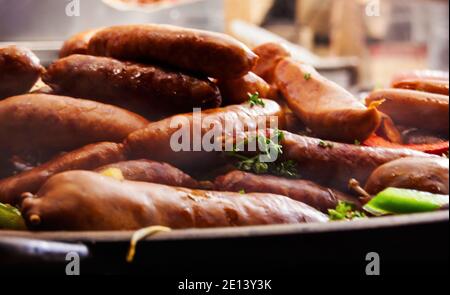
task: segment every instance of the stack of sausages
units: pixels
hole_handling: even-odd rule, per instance
[[[60,58],[44,70],[31,52],[15,47],[0,50],[0,96],[0,165],[13,164],[16,175],[6,171],[8,177],[0,181],[0,202],[19,206],[30,229],[37,230],[134,230],[156,224],[175,228],[237,226],[328,221],[326,213],[342,200],[361,207],[361,201],[347,190],[347,181],[355,177],[373,193],[395,183],[396,187],[417,188],[448,194],[448,162],[439,157],[407,149],[370,148],[351,144],[356,140],[362,142],[371,136],[381,125],[382,115],[377,108],[366,106],[344,89],[324,78],[311,67],[291,59],[288,51],[276,44],[266,44],[252,50],[231,37],[221,34],[162,25],[135,25],[104,28],[81,33],[66,41],[60,53]],[[301,170],[301,180],[226,169],[228,159],[220,152],[175,152],[169,145],[176,130],[170,125],[174,118],[182,118],[206,135],[214,126],[196,126],[192,108],[201,108],[209,119],[222,126],[232,117],[235,125],[230,134],[221,134],[232,138],[237,134],[243,134],[248,138],[257,131],[258,117],[277,118],[284,133],[282,159],[296,162]],[[429,180],[414,174],[409,168],[418,162],[423,166],[422,173],[431,172],[439,176]],[[198,181],[188,174],[204,175],[217,168],[228,172],[216,178],[212,174],[204,181]],[[50,87],[25,95],[40,77]],[[312,135],[329,141],[324,149],[323,140],[290,132],[306,126]],[[403,179],[386,177],[396,168],[395,161],[402,167]],[[257,93],[261,99],[257,105],[249,103],[247,95]],[[29,158],[35,159],[30,165],[23,164]]]

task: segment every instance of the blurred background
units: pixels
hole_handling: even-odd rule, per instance
[[[74,33],[92,28],[117,24],[142,23],[164,23],[230,33],[251,47],[269,41],[284,42],[297,58],[314,65],[326,75],[346,87],[368,88],[387,85],[392,75],[399,71],[414,69],[433,69],[449,71],[449,0],[158,0],[0,0],[0,43],[20,43],[35,50],[44,62],[51,62],[62,42]]]

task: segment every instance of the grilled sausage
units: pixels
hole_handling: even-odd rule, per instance
[[[449,160],[444,158],[406,158],[393,161],[381,166],[373,172],[368,181],[365,188],[369,194],[375,195],[385,189],[389,187],[412,189],[438,194],[449,195]]]
[[[117,59],[141,62],[154,62],[174,67],[188,72],[202,74],[206,76],[221,79],[236,79],[248,73],[253,67],[257,59],[256,55],[243,44],[231,37],[223,34],[164,25],[131,25],[129,26],[119,26],[103,29],[96,33],[90,41],[88,53],[92,55],[112,57]]]
[[[259,58],[253,70],[253,72],[265,80],[268,84],[273,84],[276,82],[275,75],[275,70],[278,64],[282,59],[287,58],[292,56],[287,49],[281,45],[277,43],[267,43],[259,46],[253,49],[253,52],[259,56]]]
[[[230,104],[240,104],[249,101],[249,94],[254,94],[258,93],[260,98],[273,98],[268,96],[270,93],[270,86],[261,78],[255,74],[250,71],[248,74],[240,78],[232,80],[227,80],[219,81],[219,87],[225,103]]]
[[[447,96],[416,91],[397,89],[387,89],[373,92],[366,100],[367,104],[381,100],[385,102],[377,108],[392,118],[395,123],[409,127],[414,127],[448,136],[449,130],[449,97]]]
[[[355,178],[361,183],[365,183],[373,171],[382,165],[401,158],[408,157],[435,158],[436,156],[431,155],[406,149],[398,149],[372,148],[353,145],[321,141],[323,140],[293,134],[286,132],[282,144],[283,148],[283,158],[296,161],[298,163],[301,176],[306,179],[314,181],[326,187],[330,187],[344,192],[348,190],[348,183],[351,178]]]
[[[340,192],[322,187],[310,181],[295,179],[289,179],[266,175],[257,175],[239,171],[235,171],[219,177],[215,181],[215,190],[239,192],[243,190],[247,193],[271,193],[285,196],[308,205],[327,214],[328,209],[335,209],[339,201],[343,201],[352,203],[360,207],[360,203],[357,199]]]
[[[276,224],[292,224],[308,222],[327,222],[327,217],[309,206],[282,196],[267,194],[257,194],[241,195],[237,193],[215,192],[176,188],[162,185],[138,182],[120,181],[95,173],[83,171],[73,171],[54,176],[44,185],[35,197],[25,197],[22,203],[22,213],[30,228],[36,230],[102,231],[107,230],[135,230],[154,225],[166,226],[174,229],[224,227]]]
[[[168,164],[142,159],[144,160],[127,161],[115,163],[98,168],[94,171],[101,172],[113,168],[119,169],[122,173],[125,179],[131,181],[149,182],[154,183],[167,185],[171,186],[193,188],[198,188],[200,184],[190,176],[178,169]]]
[[[412,71],[402,72],[395,75],[394,76],[392,80],[392,85],[402,81],[411,80],[423,80],[444,81],[449,81],[449,74],[450,73],[441,71],[425,70],[415,70],[417,71]]]
[[[92,37],[98,30],[99,29],[94,29],[96,30],[90,30],[79,33],[73,36],[66,41],[64,43],[61,49],[59,54],[60,58],[62,58],[75,54],[87,54],[88,52],[88,48],[89,42]]]
[[[22,193],[27,192],[36,193],[47,179],[58,173],[73,170],[90,170],[95,169],[101,166],[126,160],[125,150],[122,144],[104,142],[90,145],[84,147],[79,149],[56,157],[52,160],[42,165],[30,170],[9,178],[0,181],[0,203],[17,204],[19,198]]]
[[[406,80],[397,82],[392,85],[393,88],[404,89],[414,90],[432,93],[445,95],[449,96],[449,81],[426,80],[420,79],[412,79],[410,80]]]
[[[44,82],[51,86],[58,93],[75,97],[87,98],[120,106],[140,114],[154,118],[192,111],[193,108],[215,108],[221,106],[221,97],[218,87],[206,78],[201,79],[174,71],[164,69],[160,67],[119,61],[115,59],[82,55],[74,55],[58,60],[50,66],[43,78]]]
[[[10,46],[6,47],[0,48],[0,100],[9,97],[22,94],[28,92],[38,80],[43,70],[39,60],[35,54],[28,49],[14,46]]]
[[[270,128],[277,120],[280,129],[282,128],[284,119],[281,107],[275,101],[264,100],[266,106],[250,106],[250,104],[234,105],[218,109],[209,110],[199,114],[186,114],[172,117],[150,124],[147,128],[134,132],[127,137],[126,144],[134,160],[144,158],[169,163],[181,169],[193,169],[218,163],[218,153],[208,152],[216,149],[216,144],[212,150],[205,149],[203,144],[208,136],[213,137],[214,143],[218,143],[220,151],[222,151],[222,141],[217,141],[218,137],[227,136],[233,138],[233,132],[253,131],[257,129],[260,122],[267,123],[265,127]]]
[[[121,142],[129,133],[147,126],[148,121],[137,115],[122,109],[112,106],[90,101],[43,94],[31,94],[9,98],[0,102],[0,152],[7,154],[16,155],[31,154],[39,151],[54,152],[72,150],[91,143],[106,141]]]
[[[369,137],[378,127],[381,121],[381,116],[375,108],[367,108],[350,93],[336,84],[324,78],[312,67],[308,65],[301,64],[290,59],[283,59],[276,68],[276,74],[277,84],[292,111],[320,138],[352,143],[356,140],[363,141]]]

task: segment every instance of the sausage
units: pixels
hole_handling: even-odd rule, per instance
[[[365,188],[368,193],[374,195],[389,187],[411,189],[438,194],[449,195],[449,160],[444,158],[403,158],[386,164],[381,166],[373,172],[366,184]]]
[[[198,78],[156,66],[137,64],[138,63],[123,62],[110,58],[81,55],[73,55],[54,62],[43,77],[44,82],[49,85],[58,93],[75,97],[87,98],[119,106],[140,114],[152,117],[157,116],[187,112],[195,108],[215,108],[221,106],[221,96],[218,87],[206,78]]]
[[[58,156],[46,163],[33,169],[0,181],[0,203],[4,203],[16,205],[21,194],[27,192],[36,193],[47,179],[58,173],[73,170],[92,170],[104,165],[126,160],[127,158],[124,146],[120,144],[104,142],[86,146],[74,151]]]
[[[88,48],[89,42],[92,37],[99,29],[93,29],[95,30],[90,30],[79,33],[73,36],[64,42],[59,54],[60,58],[62,58],[75,54],[87,54],[88,52]]]
[[[448,82],[449,80],[449,74],[450,73],[441,71],[425,70],[415,70],[417,71],[412,71],[402,72],[395,75],[394,76],[392,80],[392,85],[393,85],[399,82],[407,80],[427,80],[440,81],[444,81]]]
[[[249,94],[253,94],[258,93],[260,98],[273,98],[268,96],[270,93],[270,86],[261,78],[255,74],[250,71],[248,74],[240,78],[232,80],[227,80],[219,81],[219,85],[220,91],[224,99],[225,103],[230,104],[240,104],[249,101]]]
[[[297,162],[302,178],[308,179],[318,183],[326,187],[330,187],[344,192],[348,190],[348,183],[351,178],[355,178],[361,183],[365,183],[374,170],[382,165],[395,160],[406,157],[435,158],[438,156],[429,155],[424,153],[406,149],[371,148],[354,145],[331,142],[327,142],[319,139],[297,135],[286,132],[284,132],[285,138],[281,143],[283,147],[283,153],[282,158]]]
[[[112,57],[122,60],[127,60],[147,63],[152,62],[171,66],[188,72],[202,74],[209,77],[220,79],[235,79],[243,76],[251,70],[257,60],[257,56],[242,43],[231,37],[223,34],[164,25],[150,25],[143,25],[116,26],[101,30],[94,35],[89,42],[88,53],[92,55]]]
[[[294,113],[312,130],[314,134],[321,138],[343,142],[365,141],[379,127],[381,120],[381,116],[375,108],[368,108],[361,103],[350,93],[336,84],[324,78],[312,67],[308,65],[301,64],[290,59],[283,59],[276,68],[276,74],[277,84],[287,103]]]
[[[449,81],[428,80],[418,79],[412,79],[410,80],[405,80],[397,82],[392,85],[393,88],[404,89],[414,90],[432,93],[445,95],[449,96]]]
[[[309,222],[327,222],[327,217],[309,206],[282,196],[267,194],[254,194],[242,195],[235,193],[204,191],[172,187],[156,184],[137,182],[121,181],[92,172],[82,171],[72,171],[52,177],[41,189],[36,196],[25,195],[21,206],[23,215],[29,227],[34,230],[100,231],[123,230],[134,230],[155,225],[164,226],[175,229],[243,226],[277,224],[293,224]]]
[[[122,173],[125,179],[131,181],[149,182],[179,187],[195,188],[199,188],[199,183],[190,176],[178,169],[168,164],[142,159],[143,160],[127,161],[107,165],[96,169],[95,171],[100,172],[113,168],[119,169]]]
[[[54,152],[72,150],[91,143],[106,141],[120,142],[132,132],[145,127],[149,122],[140,116],[119,108],[91,101],[59,96],[40,94],[29,94],[9,98],[0,102],[0,151],[6,154],[15,155],[26,155],[35,153],[39,151]]]
[[[234,138],[234,132],[239,133],[245,131],[252,131],[257,129],[259,121],[266,123],[266,127],[271,126],[275,123],[278,123],[278,128],[282,128],[284,121],[284,116],[281,107],[274,101],[268,100],[264,100],[265,106],[252,106],[248,103],[240,105],[234,105],[223,108],[208,110],[201,113],[201,115],[193,113],[175,116],[153,123],[149,124],[147,128],[136,131],[129,135],[125,142],[131,156],[135,159],[139,159],[144,158],[162,162],[166,162],[182,169],[194,170],[217,164],[221,154],[209,152],[203,148],[202,141],[205,135],[211,135],[211,131],[216,135]],[[198,135],[200,146],[194,147],[194,133]],[[181,139],[187,147],[177,145]],[[220,143],[224,142],[222,137]],[[176,150],[173,148],[176,143]],[[227,130],[230,126],[232,130]]]
[[[266,175],[258,175],[239,171],[235,171],[219,177],[215,181],[215,190],[238,192],[242,190],[248,193],[271,193],[285,196],[308,205],[327,214],[328,209],[335,209],[339,201],[343,201],[355,204],[357,207],[361,207],[359,200],[343,193],[322,187],[310,181],[295,179],[290,179]]]
[[[34,53],[28,49],[14,46],[9,46],[7,47],[0,47],[0,100],[9,97],[22,94],[28,92],[38,80],[44,69],[40,64],[38,57]]]
[[[409,127],[413,127],[448,136],[449,130],[449,97],[447,96],[416,91],[397,89],[388,89],[372,92],[366,100],[367,104],[381,100],[385,102],[378,107],[378,109],[392,118],[395,123]]]
[[[259,58],[254,68],[253,67],[253,72],[262,78],[270,84],[274,84],[276,82],[275,75],[275,70],[278,64],[282,59],[287,58],[292,56],[284,46],[277,43],[265,43],[253,49],[253,52],[259,56]]]

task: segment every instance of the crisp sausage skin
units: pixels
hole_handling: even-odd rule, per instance
[[[327,213],[329,209],[335,209],[339,201],[343,201],[355,204],[359,208],[361,205],[359,200],[340,192],[322,187],[313,182],[299,179],[290,179],[267,175],[259,175],[238,171],[234,171],[215,179],[215,190],[238,192],[242,190],[248,193],[271,193],[285,196],[308,205],[322,212]]]
[[[240,104],[249,101],[249,94],[252,95],[258,93],[260,98],[273,98],[269,96],[271,90],[270,85],[261,78],[255,74],[250,71],[248,74],[240,78],[232,80],[225,80],[219,81],[218,85],[224,101],[227,104]]]
[[[69,96],[90,99],[119,106],[153,119],[159,117],[192,111],[193,107],[205,109],[219,107],[222,103],[220,92],[217,86],[206,78],[199,78],[157,66],[139,64],[128,62],[123,62],[110,58],[81,55],[73,55],[59,60],[51,64],[43,78],[44,82],[49,85],[58,93]]]
[[[398,89],[387,89],[383,90],[377,90],[370,94],[366,101],[369,104],[375,101],[385,101],[377,108],[382,112],[392,118],[395,123],[409,127],[413,127],[448,136],[449,130],[449,97],[444,95],[435,94],[418,91]]]
[[[46,163],[30,170],[9,178],[4,179],[0,181],[0,203],[16,205],[21,194],[27,192],[36,193],[45,181],[55,174],[71,170],[92,170],[104,165],[126,160],[127,158],[123,144],[104,142],[89,145],[74,151],[58,156]]]
[[[277,43],[265,43],[253,49],[253,52],[259,56],[259,58],[253,69],[254,73],[262,78],[268,83],[272,85],[276,82],[275,71],[277,67],[279,62],[285,58],[291,57],[291,55],[287,49],[284,46]]]
[[[267,194],[253,194],[243,195],[235,193],[205,191],[177,188],[156,184],[137,182],[121,181],[92,172],[80,171],[72,171],[57,175],[48,180],[35,197],[29,197],[24,199],[21,205],[22,213],[30,228],[34,230],[102,231],[117,230],[135,230],[155,225],[164,226],[175,229],[225,227],[277,224],[293,224],[309,222],[325,222],[329,219],[318,211],[304,204],[282,196]]]
[[[60,50],[59,57],[62,58],[75,54],[87,54],[88,52],[88,48],[89,42],[92,37],[99,29],[93,29],[95,30],[90,30],[86,31],[76,34],[65,41],[61,49]]]
[[[349,179],[356,178],[360,183],[364,184],[375,169],[386,163],[402,158],[408,157],[431,158],[439,158],[439,157],[407,149],[398,149],[372,148],[348,144],[329,142],[314,138],[302,136],[284,132],[285,137],[281,144],[283,147],[283,158],[296,161],[299,167],[300,173],[303,178],[311,180],[320,184],[326,187],[330,187],[344,192],[348,190]]]
[[[23,94],[29,91],[38,80],[44,69],[40,64],[38,57],[33,52],[28,49],[14,46],[9,46],[7,47],[0,47],[0,100],[12,96]]]
[[[381,166],[373,172],[366,184],[365,188],[368,193],[374,195],[389,187],[411,189],[438,194],[449,195],[449,159],[443,158],[412,158],[405,158],[390,162]]]
[[[269,128],[274,123],[278,123],[278,128],[283,128],[284,120],[284,114],[282,109],[275,101],[263,99],[265,106],[252,106],[248,103],[221,108],[208,110],[199,114],[192,113],[175,116],[150,124],[145,128],[132,133],[128,137],[125,143],[133,160],[143,158],[157,161],[166,162],[189,172],[193,169],[203,168],[212,165],[217,165],[221,153],[215,153],[204,149],[203,141],[206,135],[215,135],[214,140],[224,136],[230,138],[234,138],[234,133],[238,134],[247,131],[257,130],[259,122],[266,123],[265,128]],[[220,152],[222,146],[220,141]]]
[[[428,80],[420,79],[413,79],[409,80],[405,80],[393,83],[392,87],[400,89],[406,89],[438,94],[445,95],[449,96],[449,81]]]
[[[131,133],[148,125],[147,120],[135,114],[113,106],[90,101],[67,97],[39,94],[30,94],[8,98],[0,102],[0,151],[6,154],[15,155],[29,155],[39,151],[48,152],[56,152],[72,150],[91,143],[106,141],[120,142]]]
[[[141,159],[142,160],[126,161],[105,165],[94,170],[98,172],[102,172],[112,168],[120,170],[126,180],[132,181],[147,182],[161,184],[178,187],[199,188],[199,183],[190,176],[178,169],[168,164],[149,160]]]
[[[351,94],[338,85],[321,76],[313,67],[288,59],[283,59],[278,65],[275,73],[278,86],[287,103],[292,110],[318,137],[326,139],[352,143],[356,140],[361,142],[365,140],[376,131],[381,122],[381,117],[378,111],[374,108],[368,108]]]
[[[236,79],[248,73],[253,67],[258,57],[242,43],[231,37],[223,34],[164,25],[150,25],[140,25],[118,26],[103,29],[96,33],[90,40],[88,53],[92,55],[112,57],[122,60],[127,60],[147,63],[154,62],[174,67],[188,72],[202,74],[212,78],[225,79]]]

